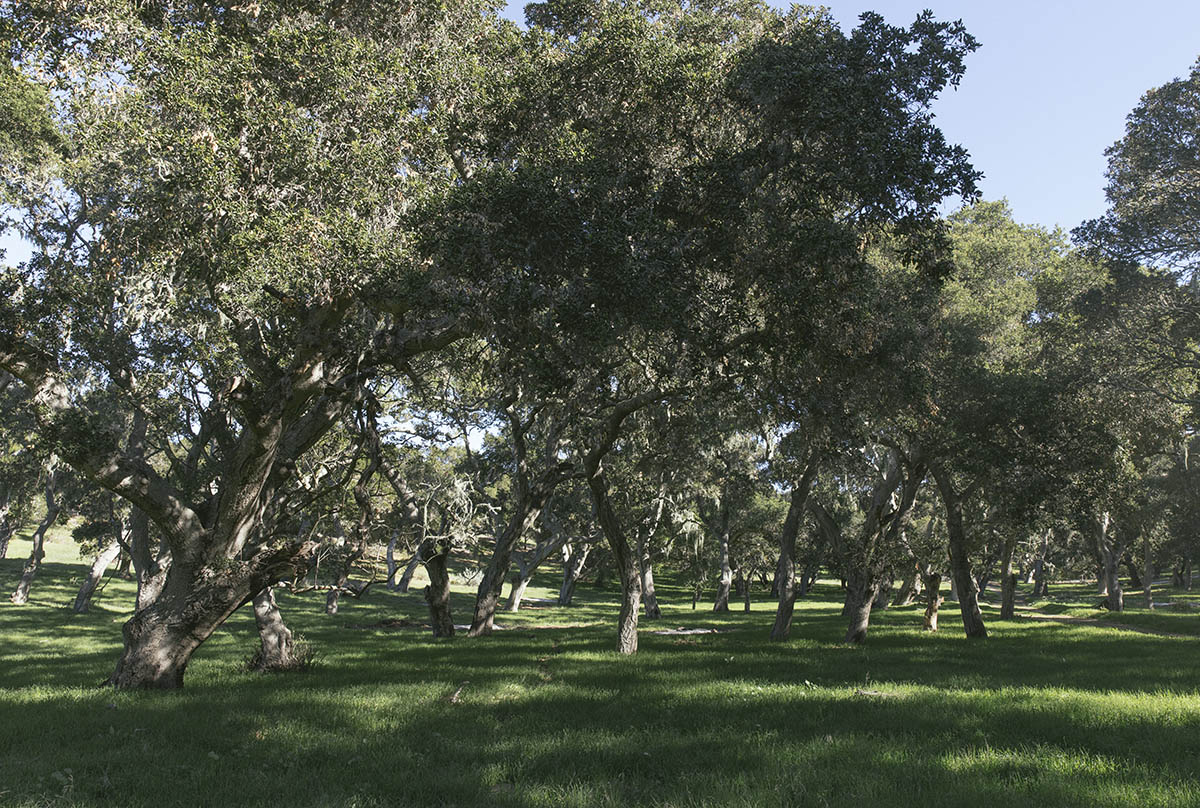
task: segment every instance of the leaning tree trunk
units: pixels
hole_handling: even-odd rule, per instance
[[[940,490],[947,514],[947,527],[949,539],[949,552],[951,573],[959,604],[966,637],[983,640],[987,635],[978,601],[978,591],[976,581],[972,575],[963,520],[962,496],[955,488],[950,474],[943,468],[934,468],[934,476]]]
[[[866,640],[872,607],[877,593],[877,584],[867,570],[853,568],[847,571],[847,595],[844,612],[849,618],[849,623],[845,637],[847,643],[860,644]]]
[[[395,548],[398,540],[399,530],[393,530],[386,548],[386,568],[387,572],[386,587],[389,590],[395,590],[397,586],[396,581],[396,575],[398,570],[398,566],[395,557]]]
[[[1001,570],[1002,602],[1000,614],[1000,619],[1012,619],[1015,614],[1015,594],[1017,582],[1017,575],[1013,570],[1013,556],[1015,548],[1015,538],[1010,536],[1005,539],[1001,564]]]
[[[260,639],[260,648],[251,663],[252,669],[260,671],[282,671],[294,668],[297,663],[292,632],[287,627],[277,606],[271,587],[267,587],[253,597],[253,608]]]
[[[939,573],[931,573],[925,577],[926,603],[923,626],[926,631],[936,632],[938,628],[938,612],[943,599],[940,594],[940,588],[942,577]]]
[[[558,606],[571,606],[574,592],[591,548],[587,543],[573,548],[568,544],[563,545],[563,578],[558,597]]]
[[[44,553],[44,544],[47,531],[57,518],[61,507],[56,499],[56,474],[52,472],[48,477],[45,490],[47,512],[32,537],[33,547],[29,558],[24,566],[17,588],[11,596],[12,603],[23,606],[27,601],[32,582],[40,568]]]
[[[636,653],[638,645],[638,623],[641,595],[641,585],[640,572],[630,546],[610,501],[607,484],[602,472],[597,468],[593,468],[588,479],[589,486],[597,519],[604,534],[610,545],[621,583],[622,599],[618,622],[617,652],[628,655]]]
[[[514,572],[512,578],[510,586],[510,594],[505,607],[506,611],[514,613],[519,611],[526,590],[532,578],[532,571],[527,571],[526,564],[521,564],[520,569]]]
[[[920,567],[915,561],[911,563],[910,569],[903,581],[901,586],[891,604],[894,607],[901,607],[911,605],[920,593]]]
[[[104,547],[94,560],[73,604],[73,611],[77,613],[88,613],[92,598],[107,568],[121,553],[121,545],[119,541],[114,539],[108,545]]]
[[[420,564],[420,555],[418,551],[411,557],[404,570],[396,587],[396,591],[403,593],[407,593],[410,587],[417,568]]]
[[[424,596],[429,608],[433,635],[435,638],[452,637],[455,631],[450,609],[450,584],[447,563],[450,552],[449,543],[435,548],[430,541],[421,555],[430,583],[425,587]]]
[[[789,637],[797,594],[796,585],[796,542],[810,490],[818,468],[818,461],[815,455],[811,455],[799,482],[794,486],[789,499],[789,508],[780,535],[780,553],[775,577],[777,590],[778,604],[774,623],[770,635],[772,641],[786,641]],[[806,592],[807,568],[802,578],[800,596]]]
[[[514,512],[497,538],[493,554],[483,573],[478,587],[474,612],[468,637],[486,636],[492,632],[495,613],[498,609],[505,579],[508,574],[514,549],[536,521],[551,491],[540,489],[518,498]]]

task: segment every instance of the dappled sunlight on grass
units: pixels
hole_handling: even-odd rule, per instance
[[[1113,631],[1104,627],[1027,620],[992,621],[987,642],[964,640],[951,607],[942,613],[943,632],[924,634],[915,605],[876,614],[865,646],[846,647],[835,584],[798,604],[792,642],[770,643],[771,603],[758,602],[750,613],[690,610],[690,593],[667,584],[659,588],[666,612],[660,624],[643,623],[640,654],[630,659],[613,653],[615,592],[582,587],[574,607],[543,606],[497,617],[509,629],[480,640],[435,641],[421,628],[386,628],[385,621],[426,619],[422,595],[373,588],[363,600],[343,599],[340,614],[326,617],[319,594],[279,596],[286,619],[319,651],[313,670],[291,675],[254,675],[239,667],[258,641],[250,610],[241,610],[195,655],[182,693],[123,693],[95,687],[115,663],[133,584],[112,579],[89,615],[73,615],[67,607],[82,564],[49,563],[33,589],[40,605],[0,609],[0,805],[462,805],[534,806],[592,805],[938,804],[950,797],[993,805],[1191,805],[1200,802],[1200,684],[1194,641]],[[670,636],[649,633],[666,626],[723,629],[716,633]],[[470,592],[460,587],[452,603],[460,623],[469,615]],[[19,574],[20,560],[0,566],[6,584]]]

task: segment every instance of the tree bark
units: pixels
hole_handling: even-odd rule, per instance
[[[926,606],[923,626],[925,630],[935,632],[938,628],[938,612],[943,599],[940,595],[941,575],[937,573],[931,573],[925,578],[926,600]]]
[[[977,585],[972,575],[967,542],[963,521],[963,496],[956,488],[949,472],[943,466],[933,466],[933,473],[942,497],[947,514],[947,524],[951,573],[958,597],[965,633],[968,638],[983,639],[988,636],[979,605]]]
[[[619,614],[616,650],[622,654],[635,654],[638,647],[638,622],[641,594],[641,582],[639,570],[624,532],[610,501],[607,483],[602,472],[596,469],[589,475],[588,482],[596,518],[610,546],[621,584],[622,600]]]
[[[591,548],[588,544],[573,547],[569,544],[563,544],[563,578],[558,597],[558,606],[571,606],[574,592]]]
[[[1000,614],[1000,619],[1012,619],[1015,614],[1015,594],[1017,582],[1017,576],[1013,569],[1013,556],[1015,548],[1015,538],[1010,535],[1005,539],[1001,563],[1001,570],[1002,602]]]
[[[729,612],[729,600],[733,577],[730,559],[730,511],[725,494],[723,491],[720,509],[719,546],[719,576],[717,594],[713,608],[713,612]]]
[[[1149,531],[1143,528],[1142,538],[1143,550],[1143,592],[1145,604],[1148,610],[1153,610],[1154,604],[1152,591],[1154,574],[1152,546]]]
[[[77,613],[85,613],[89,611],[92,598],[102,578],[105,571],[121,552],[121,544],[119,540],[114,539],[103,548],[93,561],[88,574],[78,592],[73,605],[73,611]]]
[[[1109,610],[1118,612],[1123,611],[1123,593],[1119,578],[1119,569],[1124,549],[1123,540],[1113,536],[1115,526],[1108,511],[1104,511],[1098,516],[1096,522],[1096,536],[1097,548],[1103,564],[1102,573],[1106,598],[1105,603]]]
[[[251,666],[258,671],[279,671],[291,669],[296,666],[297,661],[295,657],[293,635],[284,622],[275,600],[272,587],[267,587],[254,596],[252,601],[256,624],[260,638],[260,649]]]
[[[386,567],[387,573],[386,584],[386,588],[393,591],[397,588],[396,575],[398,570],[398,566],[395,557],[395,548],[398,540],[399,530],[393,530],[386,548]]]
[[[447,566],[450,550],[449,543],[438,547],[428,540],[423,552],[420,554],[430,582],[424,589],[424,597],[429,607],[433,637],[438,638],[454,636],[455,630],[450,609],[450,584]]]
[[[850,619],[845,638],[846,643],[861,644],[867,637],[870,615],[877,592],[878,584],[872,580],[868,570],[851,568],[847,572],[847,594],[845,611]]]
[[[396,587],[396,591],[403,593],[407,593],[411,585],[411,582],[417,568],[420,564],[420,554],[415,552],[406,565],[404,570]]]
[[[800,480],[793,488],[789,498],[789,507],[780,535],[780,553],[775,577],[778,590],[778,604],[770,639],[774,641],[785,641],[789,638],[797,594],[796,587],[796,543],[810,491],[819,467],[819,458],[815,453],[810,455]],[[801,589],[803,594],[806,588],[802,580]]]
[[[45,486],[46,515],[38,526],[32,538],[33,545],[31,554],[24,567],[16,589],[11,596],[11,601],[16,605],[24,605],[27,601],[32,582],[40,568],[44,553],[44,544],[47,531],[57,518],[61,508],[56,498],[57,488],[57,472],[52,471],[48,474]]]

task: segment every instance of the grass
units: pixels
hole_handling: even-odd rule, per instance
[[[62,540],[50,543],[48,561],[25,608],[0,602],[0,805],[5,806],[556,806],[817,806],[930,805],[974,801],[991,806],[1200,806],[1200,678],[1196,640],[1129,633],[1095,625],[992,618],[986,643],[963,640],[952,602],[944,608],[941,633],[923,634],[917,606],[877,613],[865,647],[845,647],[836,584],[826,584],[798,605],[792,642],[770,644],[771,605],[763,599],[750,614],[692,611],[684,589],[660,586],[666,616],[660,625],[643,623],[640,654],[630,659],[613,654],[616,594],[581,585],[575,607],[529,609],[497,619],[510,629],[483,640],[434,641],[420,631],[379,627],[384,620],[425,618],[420,592],[403,595],[373,588],[362,601],[344,599],[340,614],[326,617],[319,592],[279,598],[286,617],[319,651],[316,666],[307,673],[276,676],[247,673],[240,667],[257,642],[251,614],[241,611],[198,652],[178,693],[120,693],[97,687],[115,662],[132,587],[120,579],[108,582],[88,616],[67,609],[86,566]],[[3,591],[14,586],[27,544],[16,544],[0,568]],[[649,633],[660,626],[712,627],[721,633],[669,637]],[[466,621],[471,598],[464,587],[453,601],[457,620]],[[551,576],[531,587],[531,597],[550,597]]]

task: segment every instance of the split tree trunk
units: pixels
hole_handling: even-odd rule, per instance
[[[975,639],[985,639],[987,634],[978,601],[978,591],[975,579],[972,575],[967,543],[963,521],[962,495],[955,487],[950,473],[942,466],[933,468],[934,476],[940,490],[947,514],[947,524],[951,573],[959,604],[966,636]]]
[[[588,544],[573,547],[567,543],[563,545],[563,578],[558,597],[558,606],[571,606],[574,592],[591,548]]]

